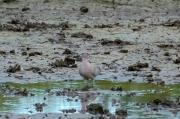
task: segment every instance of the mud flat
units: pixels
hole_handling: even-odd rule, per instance
[[[120,1],[116,0],[112,1],[108,0],[60,0],[62,1],[55,0],[51,1],[47,0],[34,1],[36,0],[25,1],[21,0],[4,0],[0,2],[0,76],[1,85],[6,87],[4,93],[4,88],[1,89],[1,97],[8,97],[15,94],[19,94],[18,91],[11,94],[6,92],[11,86],[20,89],[20,94],[27,94],[24,86],[22,90],[20,86],[28,84],[37,83],[50,82],[48,89],[54,89],[50,84],[56,82],[68,82],[69,89],[75,86],[83,79],[78,73],[78,66],[80,62],[80,54],[87,51],[91,56],[91,61],[101,68],[101,75],[96,78],[96,85],[89,92],[96,90],[102,93],[107,92],[117,95],[116,87],[114,87],[116,83],[128,83],[127,85],[122,86],[124,96],[130,92],[138,89],[127,90],[123,87],[132,87],[129,83],[142,83],[145,86],[150,84],[159,87],[164,87],[167,89],[154,90],[161,93],[173,90],[172,95],[162,98],[155,97],[150,101],[140,102],[155,105],[159,105],[163,106],[169,104],[168,108],[162,107],[164,109],[162,113],[155,113],[155,119],[158,114],[163,115],[166,109],[170,112],[168,118],[175,114],[175,117],[178,117],[179,107],[174,103],[178,103],[178,95],[176,95],[178,91],[176,87],[180,81],[180,74],[179,69],[180,58],[179,54],[180,48],[180,4],[178,0],[122,0]],[[13,113],[6,111],[0,118],[18,118],[48,118],[71,118],[71,116],[79,118],[83,115],[90,119],[92,115],[97,118],[105,116],[101,118],[108,118],[113,115],[102,114],[96,115],[85,113],[81,113],[77,112],[72,114],[59,112],[47,112],[23,114]],[[109,88],[101,88],[102,83],[107,81],[113,82],[111,86],[115,88],[115,92]],[[133,113],[128,114],[123,118],[136,118]],[[39,88],[31,86],[27,91]],[[123,109],[125,112],[120,111],[120,117],[127,112]],[[39,103],[42,107],[42,102],[34,102],[34,104]],[[156,106],[153,111],[160,110]],[[86,92],[78,89],[79,93]],[[81,89],[84,85],[81,81]],[[135,96],[132,92],[129,96]],[[4,103],[6,104],[8,99],[5,99]],[[34,94],[40,95],[38,91]],[[167,104],[166,98],[170,101]],[[146,88],[142,88],[142,90],[147,90]],[[28,93],[25,97],[31,95]],[[117,116],[116,112],[112,113]],[[56,89],[63,87],[56,87]],[[177,106],[171,107],[173,105]]]

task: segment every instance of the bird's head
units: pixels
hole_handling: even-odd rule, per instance
[[[89,56],[88,53],[82,53],[81,56],[82,60],[88,60]]]

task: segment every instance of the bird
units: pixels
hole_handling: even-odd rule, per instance
[[[82,53],[81,56],[82,60],[81,64],[79,68],[79,74],[83,77],[85,82],[88,82],[86,81],[90,79],[93,80],[93,85],[94,83],[94,79],[99,73],[100,75],[100,69],[96,66],[92,64],[89,62],[88,53]]]

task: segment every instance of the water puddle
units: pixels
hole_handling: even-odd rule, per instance
[[[174,100],[179,97],[180,90],[178,84],[168,85],[163,86],[159,85],[143,83],[129,82],[114,82],[106,80],[97,80],[94,86],[90,83],[85,89],[83,80],[75,80],[73,81],[46,82],[32,83],[24,84],[7,82],[1,83],[0,94],[0,113],[32,114],[35,113],[64,113],[67,109],[71,113],[86,113],[86,106],[91,103],[98,103],[102,105],[104,109],[108,109],[110,113],[115,114],[116,109],[122,109],[127,110],[128,118],[165,118],[174,117],[178,114],[177,112],[175,116],[170,110],[175,110],[171,108],[161,108],[161,110],[154,111],[148,104],[149,103],[156,99],[160,99],[161,100],[165,99]],[[28,93],[28,96],[17,95],[11,90],[24,90],[25,88]],[[123,91],[111,91],[113,86],[114,90],[118,87],[122,87]],[[44,105],[42,109],[37,109],[38,105],[42,105],[40,104]],[[8,86],[9,88],[5,90],[3,87],[7,87]],[[87,90],[82,92],[82,89]]]

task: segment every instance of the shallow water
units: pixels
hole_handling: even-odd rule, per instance
[[[89,91],[80,91],[84,86],[84,80],[73,80],[75,81],[70,81],[48,82],[43,82],[24,84],[7,82],[2,84],[14,86],[13,87],[17,88],[22,88],[20,89],[26,88],[29,93],[36,94],[33,96],[28,95],[27,97],[16,96],[9,94],[4,94],[0,93],[0,113],[15,113],[19,114],[36,113],[62,113],[62,110],[67,109],[76,109],[76,113],[80,112],[84,114],[85,106],[91,103],[100,103],[104,109],[109,109],[110,113],[115,113],[115,110],[119,108],[122,109],[126,109],[128,113],[128,118],[169,118],[175,116],[167,109],[162,109],[159,111],[153,111],[145,104],[147,103],[158,98],[159,99],[176,99],[179,95],[180,91],[179,84],[167,85],[163,86],[159,85],[143,83],[129,82],[114,82],[106,80],[96,80],[94,87],[91,83],[87,83],[91,87]],[[53,92],[61,90],[64,88],[78,89],[78,96],[73,96],[75,97],[65,95],[57,96]],[[34,105],[36,103],[44,103],[48,105],[44,107],[42,112],[37,112]],[[91,94],[90,99],[85,102],[81,101],[81,97],[85,94]],[[111,91],[111,87],[117,88],[118,86],[122,86],[123,90],[122,92],[118,91]],[[45,90],[50,88],[52,93],[47,93]],[[127,95],[131,93],[135,93],[132,97]],[[137,105],[139,104],[143,104],[145,105]],[[67,100],[70,99],[70,101]]]

